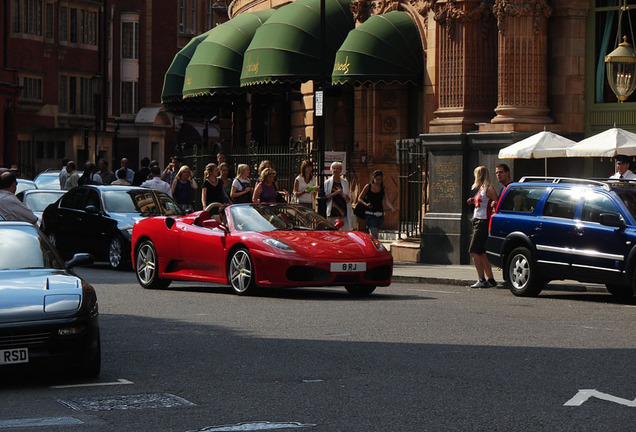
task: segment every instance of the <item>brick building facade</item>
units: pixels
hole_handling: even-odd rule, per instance
[[[117,166],[120,157],[127,157],[134,168],[144,156],[163,162],[168,155],[173,154],[177,139],[172,116],[161,108],[160,97],[164,75],[175,53],[195,35],[227,19],[225,3],[208,0],[153,1],[149,0],[4,0],[0,16],[3,29],[0,33],[1,57],[0,86],[3,114],[0,118],[0,166],[18,165],[26,178],[48,168],[59,168],[63,157],[80,162],[102,158]]]

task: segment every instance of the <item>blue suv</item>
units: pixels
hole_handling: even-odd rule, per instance
[[[576,280],[582,282],[605,284],[609,292],[621,298],[631,298],[636,292],[636,183],[622,180],[592,180],[565,178],[526,177],[510,185],[503,191],[491,220],[487,249],[488,260],[494,265],[503,269],[503,276],[509,289],[517,296],[537,296],[549,280]]]

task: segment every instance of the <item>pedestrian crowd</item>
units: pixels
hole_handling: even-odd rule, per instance
[[[237,164],[235,173],[224,152],[218,152],[216,163],[210,163],[206,165],[200,189],[201,204],[204,209],[212,204],[225,205],[235,203],[265,203],[288,202],[301,205],[316,210],[319,187],[312,160],[304,160],[294,181],[292,192],[278,186],[276,170],[271,161],[263,160],[254,174],[256,181],[250,180],[251,170],[249,164]],[[185,212],[194,211],[193,197],[199,186],[190,167],[184,165],[179,157],[173,156],[163,170],[156,161],[145,157],[141,160],[139,170],[135,171],[129,166],[129,160],[125,157],[120,160],[120,165],[114,172],[110,170],[108,160],[100,159],[96,165],[88,160],[80,170],[73,160],[63,160],[59,176],[60,188],[66,190],[85,184],[139,186],[159,190],[171,196]],[[354,206],[359,230],[367,231],[376,239],[383,224],[385,208],[393,212],[397,211],[386,195],[381,171],[374,171],[370,182],[364,186],[356,201],[353,200],[348,180],[342,176],[343,166],[341,162],[333,162],[330,167],[331,175],[324,182],[326,216],[331,221],[342,220],[342,230],[354,229]],[[34,221],[35,215],[15,197],[10,184],[15,178],[3,177],[0,196],[0,213],[5,219]],[[12,210],[4,210],[5,205]]]

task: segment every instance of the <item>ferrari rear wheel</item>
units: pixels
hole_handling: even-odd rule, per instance
[[[142,287],[149,289],[162,289],[166,288],[170,285],[171,280],[158,277],[158,257],[153,243],[149,240],[144,240],[138,247],[135,256],[135,271],[138,281]]]
[[[250,294],[254,291],[255,287],[253,262],[248,250],[244,248],[238,248],[233,254],[230,260],[229,267],[229,280],[234,292],[240,295],[246,295]]]
[[[371,294],[376,290],[376,286],[372,285],[365,285],[359,284],[357,285],[346,285],[345,287],[348,293],[354,296],[359,297],[363,297],[367,296]]]

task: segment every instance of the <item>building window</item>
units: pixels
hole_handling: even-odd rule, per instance
[[[198,33],[197,28],[197,3],[195,0],[191,0],[191,27],[191,32],[192,34],[196,34]]]
[[[42,102],[42,78],[30,77],[24,76],[26,77],[22,77],[22,85],[23,87],[20,99],[29,101]]]
[[[59,83],[59,104],[58,108],[60,113],[68,113],[68,77],[65,75],[61,75]]]
[[[63,159],[66,155],[66,145],[65,141],[56,141],[55,145],[56,149],[56,156],[54,156],[58,159]]]
[[[36,141],[35,150],[36,155],[34,156],[38,159],[43,159],[44,157],[44,143],[40,141]]]
[[[618,103],[616,96],[612,91],[608,83],[606,73],[605,56],[614,50],[618,26],[618,18],[620,7],[619,2],[603,2],[597,1],[593,3],[595,24],[594,45],[595,43],[594,72],[594,103]],[[629,44],[631,42],[631,36],[628,29],[629,18],[632,22],[636,22],[636,11],[631,6],[624,14],[622,18],[623,34],[627,36]],[[628,98],[626,102],[636,102],[636,92]],[[612,3],[610,6],[606,3]]]
[[[122,22],[122,58],[127,59],[138,59],[139,57],[138,50],[139,52],[139,26],[138,22]]]
[[[70,42],[73,43],[77,43],[78,41],[78,37],[77,28],[78,24],[77,9],[75,8],[71,8],[70,11]]]
[[[21,10],[20,5],[20,0],[13,0],[12,5],[12,29],[13,33],[20,33],[21,13],[20,15]]]
[[[42,36],[43,10],[43,0],[23,0],[25,1],[16,0],[12,1],[12,15],[11,24],[13,33],[20,33],[38,36]]]
[[[59,42],[68,42],[68,8],[65,6],[60,6],[59,13],[59,21],[58,19],[59,27]]]
[[[79,28],[80,36],[80,43],[85,44],[92,45],[96,45],[97,35],[97,12],[85,10],[81,10],[81,23]]]
[[[48,159],[54,159],[55,157],[55,143],[53,142],[48,141],[44,143],[45,153],[45,158]]]
[[[71,114],[77,114],[77,91],[76,87],[77,81],[76,77],[70,76],[68,82],[69,86],[68,93],[68,108],[69,106],[68,113]]]
[[[28,34],[40,36],[42,35],[42,0],[26,0],[24,4],[25,9],[24,18],[24,32]]]
[[[186,0],[180,0],[179,5],[179,32],[181,33],[185,33],[186,29]]]
[[[45,36],[48,39],[53,39],[54,31],[54,7],[53,3],[46,3],[46,10],[45,15],[46,19]]]
[[[90,77],[80,76],[60,75],[59,102],[59,112],[63,113],[85,115],[94,115],[95,111],[95,96],[92,90]]]
[[[121,115],[135,114],[138,110],[138,83],[133,81],[122,81],[121,86]]]

